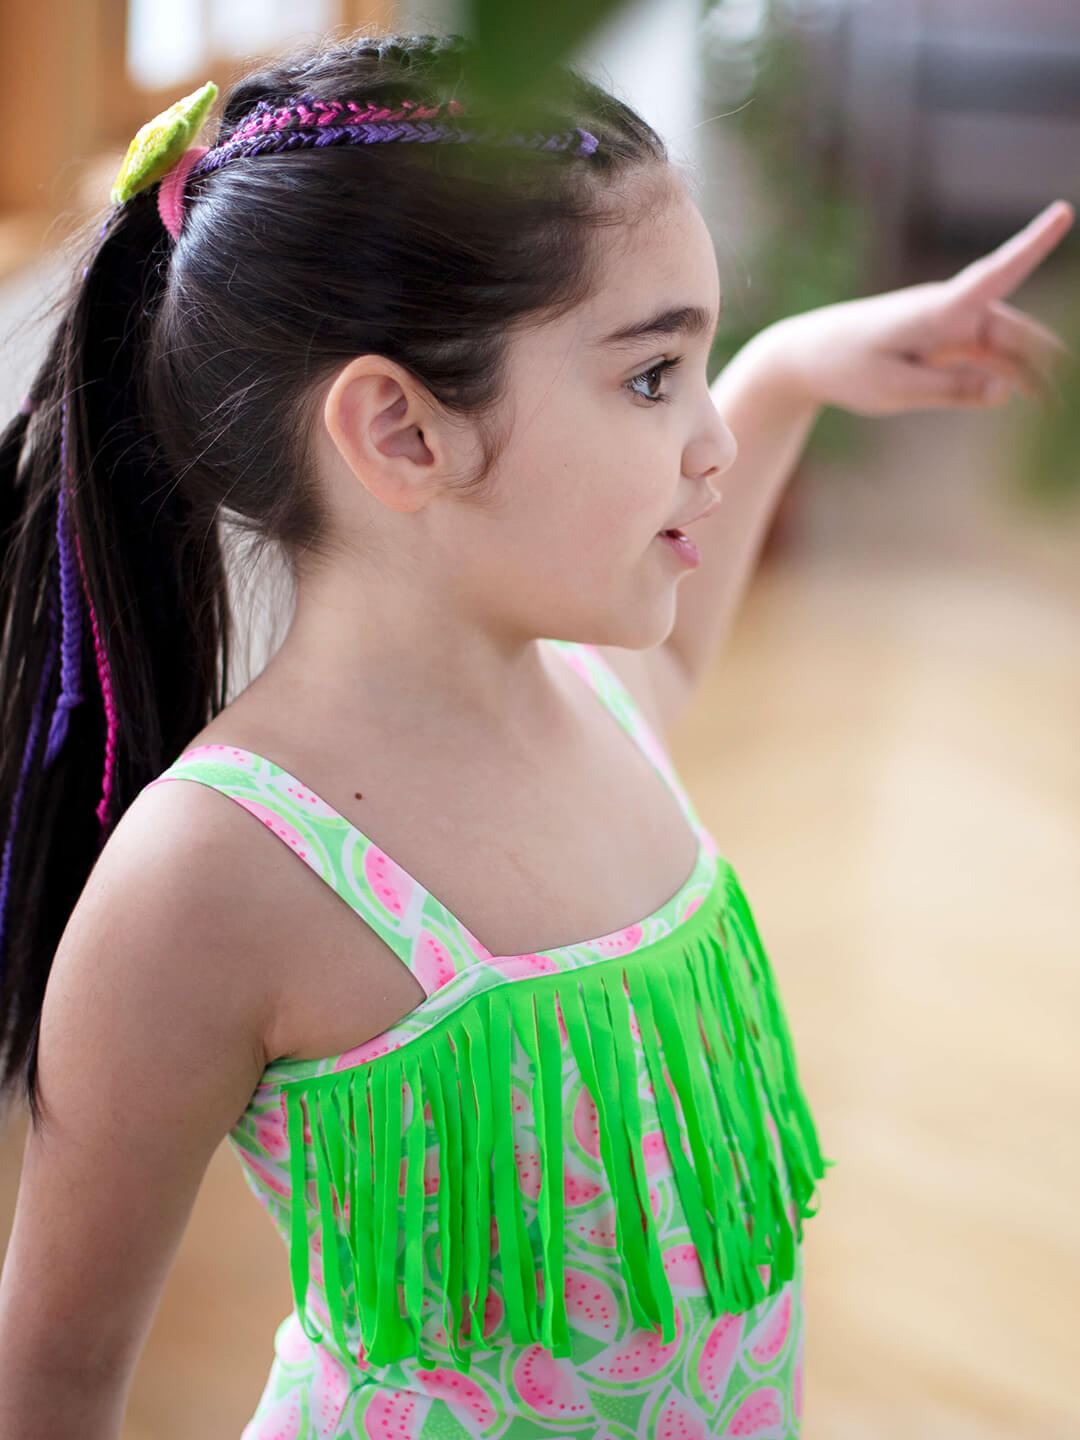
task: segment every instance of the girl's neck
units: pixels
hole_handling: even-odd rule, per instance
[[[414,741],[425,736],[444,749],[497,745],[536,754],[565,724],[568,710],[564,668],[539,640],[528,641],[511,654],[476,638],[456,647],[445,635],[443,649],[427,644],[422,652],[403,644],[378,647],[366,641],[357,645],[330,628],[297,630],[294,625],[267,665],[233,703],[250,717],[257,716],[297,731],[324,735],[329,745],[335,735],[351,746],[359,735],[408,731]]]

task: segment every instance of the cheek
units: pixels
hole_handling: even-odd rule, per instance
[[[567,545],[570,551],[585,567],[608,572],[623,568],[640,555],[655,532],[656,501],[654,496],[650,505],[638,498],[627,499],[621,496],[597,510],[589,521],[567,537]]]
[[[663,525],[671,513],[677,478],[665,489],[665,476],[671,473],[672,457],[655,442],[656,434],[638,422],[639,414],[624,414],[597,401],[591,405],[563,407],[538,419],[544,440],[526,456],[518,456],[518,476],[529,497],[521,514],[520,542],[527,548],[555,549],[567,557],[600,563],[640,549]]]
[[[618,477],[604,516],[608,536],[612,542],[634,545],[644,537],[649,538],[661,528],[671,509],[671,495],[663,488],[663,470],[659,463],[647,467],[640,455],[632,458]]]

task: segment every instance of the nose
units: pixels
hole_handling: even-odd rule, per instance
[[[738,444],[733,433],[717,409],[714,413],[708,438],[700,441],[701,456],[705,461],[705,467],[695,471],[697,478],[709,481],[715,481],[732,467],[738,455]]]
[[[729,470],[736,460],[738,453],[738,444],[731,429],[721,417],[719,421],[721,438],[720,447],[722,458],[718,463],[713,473],[720,475]]]

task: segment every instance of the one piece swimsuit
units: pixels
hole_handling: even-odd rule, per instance
[[[699,840],[696,864],[681,889],[656,911],[626,928],[547,951],[494,956],[432,893],[310,789],[268,758],[221,744],[188,748],[151,785],[184,778],[218,789],[256,817],[324,880],[412,971],[426,997],[395,1026],[339,1055],[271,1061],[228,1139],[288,1250],[293,1307],[276,1328],[270,1376],[241,1440],[536,1440],[688,1440],[724,1436],[779,1440],[800,1435],[803,1380],[802,1224],[826,1167],[801,1085],[776,983],[738,879],[700,822],[665,752],[628,691],[593,645],[548,639],[668,783]]]

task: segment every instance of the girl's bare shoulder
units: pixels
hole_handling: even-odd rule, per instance
[[[185,1040],[194,1053],[208,1034],[243,1058],[237,1096],[250,1095],[266,1063],[275,1007],[273,984],[275,939],[289,929],[290,875],[297,862],[283,847],[258,845],[251,817],[236,804],[202,784],[177,780],[144,789],[124,812],[102,850],[73,909],[54,958],[50,987],[81,994],[106,972],[110,1005],[125,1003],[131,995],[147,1014],[174,1013],[176,1024],[190,1027]]]
[[[158,938],[156,964],[187,972],[211,1005],[232,1006],[241,1031],[236,1042],[257,1057],[251,1089],[269,1062],[305,1049],[322,1054],[344,1050],[395,1022],[424,996],[418,982],[375,932],[306,865],[241,806],[208,785],[180,778],[144,790],[123,816],[95,867],[95,881],[113,915],[140,914],[143,927]],[[93,903],[89,885],[80,902]]]

